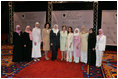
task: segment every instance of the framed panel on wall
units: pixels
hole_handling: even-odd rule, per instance
[[[64,25],[65,23],[65,25],[73,27],[74,30],[77,26],[80,30],[82,25],[83,27],[83,25],[88,29],[92,27],[93,27],[93,10],[70,10],[72,11],[68,10],[66,11],[52,11],[52,20],[51,24],[53,27],[54,24],[58,24],[60,29],[61,29],[62,25]]]
[[[117,10],[102,10],[102,23],[101,28],[103,29],[105,36],[106,34],[107,40],[107,45],[110,45],[117,46]]]
[[[14,12],[14,30],[15,28],[15,27],[17,24],[21,25],[22,31],[24,31],[26,26],[26,25],[30,25],[31,27],[31,29],[35,27],[35,22],[39,22],[40,24],[40,28],[43,28],[46,22],[46,11],[42,11],[38,12]]]

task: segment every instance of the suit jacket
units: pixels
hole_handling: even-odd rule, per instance
[[[103,51],[105,51],[106,43],[106,36],[104,34],[100,39],[99,41],[98,38],[99,40],[99,36],[97,34],[97,39],[96,46],[96,50]]]
[[[60,30],[57,34],[57,35],[52,31],[54,30],[51,30],[50,35],[50,44],[53,43],[53,46],[50,47],[55,47],[56,45],[56,47],[60,48]]]

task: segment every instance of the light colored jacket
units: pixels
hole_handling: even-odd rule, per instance
[[[41,38],[42,40],[41,35],[41,29],[39,28],[35,28],[37,27],[33,28],[32,34],[33,42],[41,42],[42,41]]]
[[[96,50],[99,50],[99,51],[105,51],[105,47],[106,47],[106,36],[104,35],[99,39],[99,36],[97,35]],[[99,39],[99,40],[98,39]]]

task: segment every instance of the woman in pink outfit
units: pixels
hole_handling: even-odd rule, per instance
[[[79,63],[79,57],[81,56],[80,53],[80,33],[78,32],[80,32],[78,28],[77,27],[74,31],[74,61],[75,63]]]

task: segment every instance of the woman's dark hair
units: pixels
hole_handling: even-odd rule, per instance
[[[89,31],[92,30],[92,33],[95,33],[95,29],[94,28],[90,28]]]
[[[67,29],[66,25],[63,25],[62,27],[62,31],[64,27]]]
[[[71,28],[71,33],[73,33],[73,31],[72,27],[68,27],[68,34],[69,32],[69,28]]]
[[[93,33],[93,28],[90,28],[89,31],[92,30]]]
[[[50,24],[48,23],[47,22],[44,26],[45,29],[46,27],[46,25],[49,24],[49,28],[48,29],[50,28]]]

